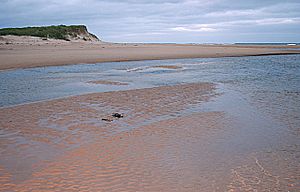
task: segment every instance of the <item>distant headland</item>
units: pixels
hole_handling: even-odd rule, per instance
[[[49,38],[53,39],[57,39],[69,41],[75,40],[92,41],[99,41],[99,38],[95,35],[88,32],[87,27],[84,25],[72,25],[68,26],[64,25],[60,25],[54,26],[55,25],[51,26],[32,27],[14,28],[4,28],[0,29],[0,36],[10,35],[21,36],[27,36],[40,37],[45,39],[45,40]]]

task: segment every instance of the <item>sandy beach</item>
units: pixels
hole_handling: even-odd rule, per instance
[[[74,42],[23,37],[6,37],[11,39],[2,40],[0,47],[1,90],[0,125],[0,191],[37,191],[171,191],[188,192],[201,191],[205,192],[218,191],[298,191],[300,184],[299,169],[299,97],[297,73],[299,56],[300,50],[288,50],[289,46],[180,45],[172,44],[125,44]],[[179,58],[224,57],[235,56],[231,58],[219,58],[109,63],[102,63],[98,65],[79,65],[48,68],[46,66],[115,61],[170,59]],[[273,55],[261,57],[238,57],[236,56]],[[43,68],[13,70],[21,68],[43,67]],[[116,113],[121,114],[120,118],[112,115]]]
[[[215,85],[208,83],[189,84],[143,89],[92,94],[5,108],[0,110],[1,141],[0,178],[0,191],[58,191],[62,190],[71,191],[234,191],[258,190],[262,191],[271,189],[275,191],[286,190],[292,190],[297,188],[297,172],[290,165],[290,156],[282,152],[263,152],[251,153],[244,149],[242,154],[236,149],[240,148],[228,138],[235,136],[231,118],[223,112],[205,112],[183,113],[184,109],[192,105],[200,105],[217,97]],[[113,112],[121,112],[125,118],[114,118],[112,122],[102,121],[102,118],[110,117]]]
[[[43,41],[41,38],[31,37],[4,36],[0,38],[0,70],[22,68],[52,66],[71,64],[88,63],[94,63],[120,61],[152,60],[165,59],[192,58],[226,57],[235,56],[245,56],[266,55],[289,54],[300,53],[300,50],[284,50],[287,48],[299,48],[300,46],[261,46],[229,45],[202,45],[180,44],[146,44],[132,43],[128,44],[116,43],[92,42],[69,42],[61,40],[49,40]]]
[[[203,0],[163,0],[159,1],[139,0],[116,1],[112,0],[69,0],[63,1],[3,0],[0,7],[0,192],[300,192],[300,1],[291,0],[255,1]]]

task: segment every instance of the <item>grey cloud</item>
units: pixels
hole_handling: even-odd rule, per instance
[[[278,0],[251,0],[247,1],[235,0],[154,0],[150,1],[144,0],[126,0],[122,1],[114,0],[67,0],[63,1],[59,0],[1,0],[0,13],[0,27],[17,27],[35,25],[68,24],[86,24],[91,31],[107,41],[156,42],[219,42],[254,41],[265,38],[265,41],[298,41],[300,40],[296,32],[300,30],[299,24],[300,12],[300,2],[295,0],[288,0],[284,1]]]

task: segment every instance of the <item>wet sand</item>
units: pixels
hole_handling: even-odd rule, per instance
[[[266,151],[252,152],[233,142],[239,134],[233,127],[234,121],[229,115],[221,111],[201,111],[198,107],[219,97],[214,84],[208,83],[195,83],[180,85],[92,94],[3,108],[0,111],[1,142],[0,147],[0,191],[267,191],[296,191],[298,187],[297,164],[290,164],[297,162],[297,157],[289,154],[293,147],[276,151]],[[102,117],[107,117],[116,112],[122,113],[124,117],[110,122],[102,121]]]
[[[203,102],[214,96],[212,84],[190,84],[137,90],[113,92],[85,95],[50,101],[23,105],[1,109],[0,113],[1,131],[1,161],[0,191],[7,191],[11,190],[22,191],[84,190],[89,191],[122,191],[151,190],[173,188],[169,180],[160,180],[166,174],[171,174],[168,170],[168,158],[177,158],[169,155],[164,152],[176,152],[167,148],[178,145],[177,141],[178,137],[188,140],[198,134],[181,130],[185,122],[194,121],[200,116],[207,118],[221,118],[222,114],[216,113],[206,114],[196,114],[190,117],[178,119],[180,111],[191,105]],[[108,116],[114,112],[124,113],[124,118],[109,122],[101,121],[103,117]],[[179,121],[181,125],[178,129],[174,129]],[[215,125],[209,125],[202,129],[207,129]],[[198,124],[194,123],[195,130]]]
[[[128,83],[120,82],[113,81],[101,80],[98,80],[94,81],[89,81],[88,83],[96,84],[111,85],[128,85]]]
[[[299,46],[256,46],[234,45],[203,45],[181,44],[144,44],[124,43],[84,42],[69,42],[57,40],[50,40],[44,41],[37,38],[5,36],[0,39],[0,70],[35,67],[51,66],[71,64],[108,62],[119,61],[155,60],[160,59],[196,58],[222,57],[237,56],[271,55],[300,53],[300,50],[283,50],[287,48],[299,48]]]

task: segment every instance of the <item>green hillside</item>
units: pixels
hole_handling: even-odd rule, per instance
[[[0,35],[6,35],[27,36],[33,36],[47,38],[60,39],[64,40],[68,40],[79,37],[85,36],[86,36],[90,39],[91,38],[99,39],[94,35],[89,33],[87,30],[86,26],[82,25],[73,25],[69,26],[63,25],[60,25],[56,26],[50,26],[34,27],[14,28],[4,28],[0,29]],[[83,37],[83,40],[86,40],[85,37]]]

